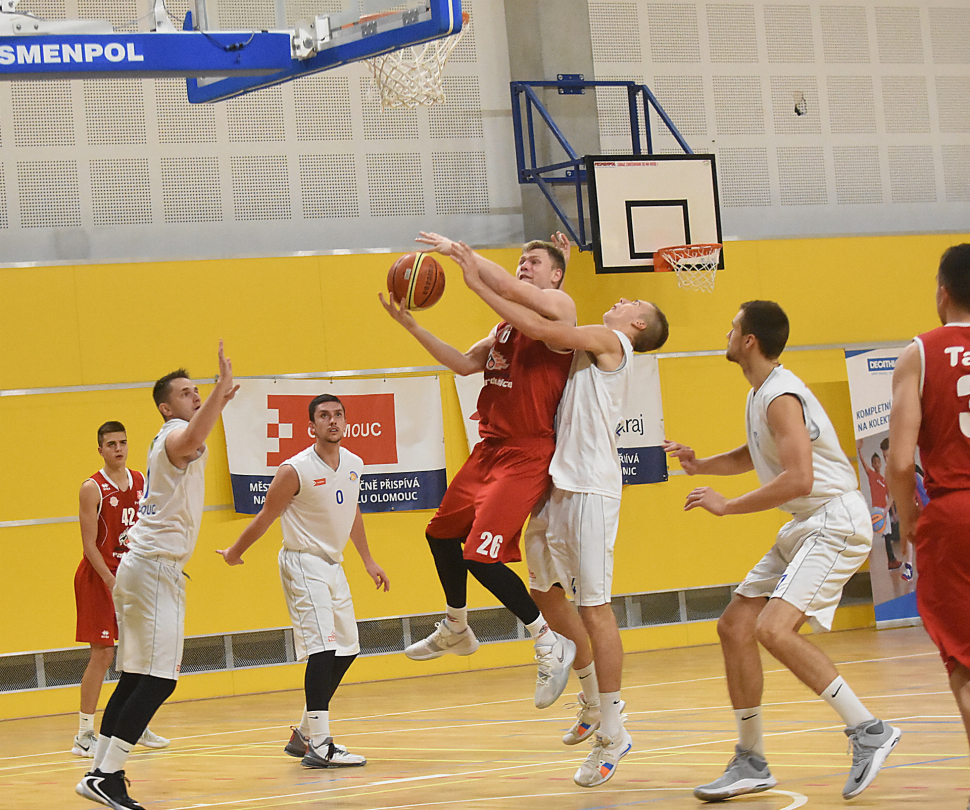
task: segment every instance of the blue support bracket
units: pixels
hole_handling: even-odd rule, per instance
[[[581,74],[560,74],[556,81],[514,81],[510,84],[518,182],[536,185],[553,208],[570,238],[582,250],[592,250],[593,244],[586,234],[585,215],[588,205],[585,189],[587,182],[585,158],[577,154],[536,93],[536,88],[555,88],[562,95],[583,94],[586,88],[607,87],[626,87],[630,122],[632,154],[653,154],[653,136],[650,125],[649,110],[654,109],[660,120],[687,155],[694,153],[649,88],[631,81],[586,81]],[[538,165],[536,131],[537,116],[559,144],[566,156],[565,160],[546,165]],[[553,193],[553,186],[573,185],[576,193],[576,222],[572,220]],[[640,121],[639,107],[642,102],[646,120]]]

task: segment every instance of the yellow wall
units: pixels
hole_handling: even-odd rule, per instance
[[[382,311],[376,297],[393,256],[373,255],[0,269],[0,390],[150,381],[183,364],[201,381],[215,373],[217,340],[223,338],[237,376],[431,365],[435,362]],[[620,296],[652,299],[667,312],[672,333],[664,352],[723,350],[726,332],[740,301],[769,297],[783,304],[792,320],[791,346],[903,341],[937,323],[933,301],[935,268],[943,248],[970,239],[970,234],[729,243],[714,295],[679,290],[672,274],[595,276],[590,254],[575,255],[566,281],[583,321],[593,321]],[[147,445],[161,423],[147,388],[0,397],[0,522],[75,516],[79,483],[98,468],[95,431],[102,420],[119,419],[128,426],[132,467],[143,468]],[[617,553],[615,593],[661,590],[738,581],[768,545],[783,516],[779,512],[723,519],[680,509],[693,480],[676,475],[666,484],[627,488]],[[0,653],[67,647],[72,643],[74,615],[72,577],[81,553],[76,522],[0,529],[3,559],[0,611],[21,620],[4,622]],[[288,623],[276,574],[277,527],[247,555],[247,565],[230,571],[213,551],[232,543],[247,520],[224,508],[206,512],[196,556],[191,560],[187,632],[191,635],[283,626]],[[661,375],[667,435],[709,454],[743,443],[743,405],[748,386],[737,368],[719,356],[662,359]],[[369,514],[365,520],[373,551],[393,581],[390,594],[377,594],[351,553],[347,567],[360,619],[438,611],[442,602],[422,533],[428,512]],[[830,412],[847,452],[854,456],[844,359],[840,349],[789,352],[783,360],[814,389]],[[443,303],[417,317],[441,338],[463,349],[485,334],[495,319],[452,271]],[[223,434],[218,428],[211,439],[206,499],[209,508],[229,505],[231,496]],[[441,375],[450,474],[465,456],[458,404],[449,373]],[[729,494],[755,486],[752,476],[716,482]],[[385,674],[412,674],[401,655],[386,660]],[[516,249],[485,252],[506,267],[515,265]],[[471,607],[495,604],[476,584],[469,595]]]

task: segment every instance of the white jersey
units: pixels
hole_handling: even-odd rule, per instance
[[[768,427],[767,416],[768,405],[778,396],[789,394],[796,396],[801,402],[804,418],[812,445],[813,487],[810,494],[782,504],[779,508],[794,515],[809,515],[828,501],[858,489],[858,481],[849,461],[842,450],[831,422],[818,400],[799,378],[779,364],[769,375],[760,388],[749,392],[746,410],[747,443],[754,466],[762,486],[783,473],[776,442]]]
[[[287,550],[307,552],[325,557],[335,564],[341,562],[357,512],[361,476],[364,466],[362,459],[344,448],[339,449],[338,469],[334,470],[323,461],[312,446],[283,462],[291,466],[298,473],[300,490],[281,515],[283,546]]]
[[[175,467],[168,457],[165,446],[167,438],[173,430],[187,426],[189,422],[179,419],[169,419],[151,443],[148,456],[145,491],[140,503],[138,521],[128,532],[129,550],[136,553],[163,557],[183,564],[191,557],[197,541],[204,504],[204,474],[208,452],[207,448],[183,470]]]
[[[549,468],[553,483],[558,489],[570,492],[596,494],[606,497],[620,499],[622,489],[622,472],[616,442],[616,429],[621,416],[621,410],[629,395],[631,380],[633,352],[632,344],[624,334],[614,330],[622,346],[623,358],[617,370],[604,371],[595,364],[593,356],[587,351],[575,351],[567,381],[558,410],[556,448]]]

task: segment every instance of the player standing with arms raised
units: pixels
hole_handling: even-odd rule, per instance
[[[622,299],[603,315],[603,324],[576,327],[542,317],[539,313],[502,297],[484,281],[491,277],[485,260],[461,242],[452,248],[452,257],[461,265],[467,285],[502,317],[525,335],[557,348],[576,350],[558,412],[556,449],[550,467],[554,487],[531,517],[524,541],[533,597],[554,630],[570,638],[577,646],[576,665],[582,687],[578,720],[562,739],[565,744],[576,744],[596,734],[592,751],[573,778],[582,787],[596,787],[613,777],[619,760],[632,749],[632,740],[622,723],[624,703],[620,697],[623,649],[611,603],[614,548],[618,529],[622,476],[615,431],[629,394],[633,373],[633,353],[656,350],[668,339],[666,317],[653,303]],[[564,587],[568,587],[579,612],[566,598]]]
[[[367,760],[334,743],[330,730],[329,703],[347,670],[360,651],[357,627],[349,584],[341,564],[348,539],[353,543],[376,587],[390,590],[388,577],[370,554],[359,504],[359,493],[364,464],[362,459],[341,446],[347,427],[345,408],[337,397],[325,393],[309,402],[310,432],[315,438],[314,444],[282,463],[268,488],[264,506],[230,549],[218,551],[229,565],[243,564],[242,554],[259,539],[279,516],[283,534],[283,546],[279,554],[279,570],[293,627],[297,660],[307,660],[305,676],[305,710],[300,728],[295,728],[285,751],[301,758],[305,767],[363,766]]]
[[[177,685],[183,650],[185,603],[184,566],[195,550],[204,504],[204,474],[208,451],[204,444],[226,404],[233,398],[239,386],[234,386],[231,361],[225,357],[221,340],[218,353],[219,377],[209,398],[203,403],[196,386],[182,368],[157,380],[152,397],[165,423],[149,448],[145,491],[139,510],[139,520],[129,532],[129,549],[120,563],[113,594],[119,625],[118,667],[122,675],[105,709],[92,771],[84,776],[75,790],[79,795],[117,810],[140,810],[141,806],[128,796],[124,768],[133,747],[160,706],[171,695]]]
[[[705,486],[689,493],[685,509],[703,508],[717,516],[751,513],[779,507],[793,516],[780,530],[774,545],[738,587],[717,625],[739,735],[736,753],[721,778],[695,789],[694,796],[705,801],[717,801],[769,789],[776,784],[765,759],[762,717],[763,673],[758,642],[840,715],[853,748],[853,762],[842,796],[847,799],[859,795],[872,781],[899,739],[900,730],[874,717],[857,698],[825,654],[798,632],[807,620],[816,631],[830,629],[845,583],[866,560],[872,541],[871,519],[855,474],[820,403],[804,383],[778,362],[789,335],[789,320],[779,305],[770,301],[750,301],[742,304],[728,335],[727,359],[738,364],[751,385],[746,408],[747,443],[729,452],[699,460],[690,447],[667,441],[664,445],[689,474],[734,475],[756,470],[761,486],[732,500]]]
[[[970,739],[970,629],[967,624],[967,608],[970,590],[970,404],[970,243],[946,249],[939,264],[936,297],[937,311],[943,325],[918,337],[900,355],[895,366],[889,431],[890,447],[887,469],[889,485],[900,520],[903,554],[914,542],[918,572],[917,604],[924,626],[940,652],[967,734]],[[923,482],[929,499],[921,513],[917,500],[915,453],[918,445],[924,476]]]
[[[393,298],[389,303],[379,296],[386,310],[438,361],[461,376],[484,372],[485,382],[477,404],[482,438],[450,484],[426,534],[446,600],[446,615],[430,636],[411,645],[404,652],[414,660],[429,660],[447,653],[470,655],[480,646],[467,621],[467,576],[469,572],[525,625],[534,640],[539,666],[535,702],[540,709],[552,705],[564,689],[575,652],[574,643],[552,632],[520,578],[505,564],[520,560],[520,531],[534,504],[546,493],[550,482],[548,467],[555,448],[555,415],[571,362],[571,353],[558,353],[503,322],[463,354],[418,325],[412,314]],[[565,272],[567,239],[558,233],[557,244],[533,241],[524,246],[515,279],[495,264],[491,281],[508,297],[553,320],[575,325],[576,312],[573,301],[560,287]],[[448,256],[453,243],[440,235],[422,233],[419,241]]]
[[[136,521],[138,506],[144,490],[144,475],[127,467],[128,445],[124,424],[110,420],[98,428],[98,452],[104,460],[104,467],[82,483],[79,495],[79,516],[83,553],[74,581],[77,612],[76,641],[90,643],[91,655],[81,681],[80,694],[79,733],[75,736],[71,753],[77,756],[94,758],[97,740],[93,724],[103,681],[114,657],[114,643],[118,636],[117,622],[111,594],[122,555],[127,551],[127,532]],[[165,748],[171,741],[146,729],[137,742],[151,748]]]

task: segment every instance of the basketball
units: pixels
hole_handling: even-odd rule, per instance
[[[872,528],[874,534],[884,534],[886,527],[886,514],[881,510],[873,510],[871,514]]]
[[[387,280],[388,291],[409,310],[416,311],[427,309],[439,301],[445,289],[445,276],[442,267],[431,255],[424,253],[410,253],[401,257],[393,264],[388,273]]]

